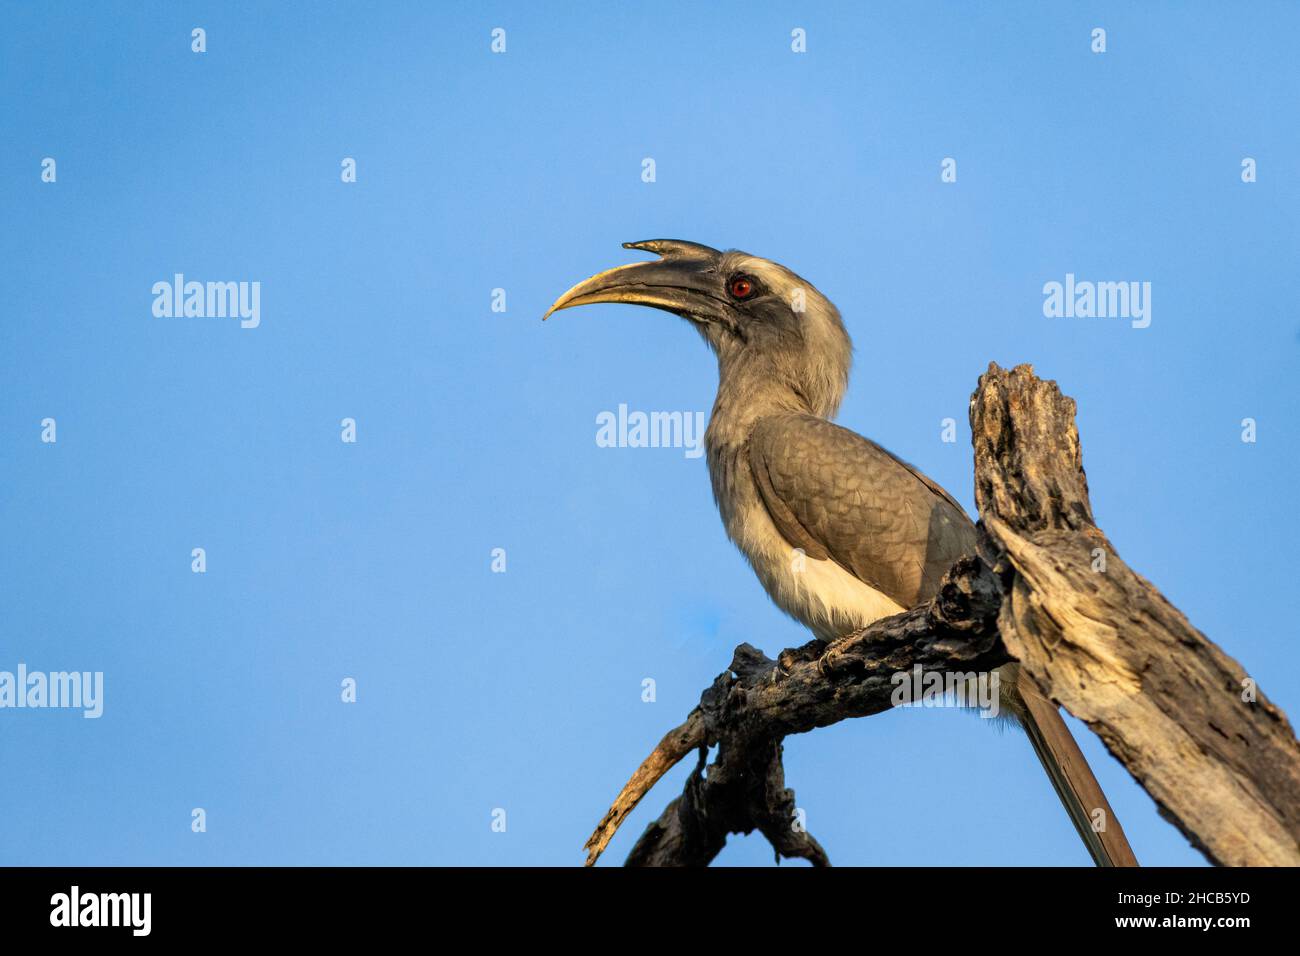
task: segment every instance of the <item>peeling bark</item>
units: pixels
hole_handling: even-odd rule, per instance
[[[991,364],[970,401],[982,553],[954,564],[933,600],[828,644],[816,642],[782,652],[775,662],[744,643],[683,724],[668,734],[632,777],[586,844],[590,866],[646,792],[686,754],[698,749],[699,760],[683,791],[643,833],[626,861],[628,865],[708,865],[732,833],[762,832],[779,856],[828,865],[827,853],[795,820],[793,791],[785,787],[781,742],[787,736],[893,707],[894,675],[906,672],[983,673],[1016,659],[1042,693],[1092,728],[1174,824],[1214,863],[1233,865],[1300,865],[1300,747],[1284,714],[1248,681],[1242,668],[1197,630],[1156,589],[1123,562],[1093,520],[1071,399],[1023,365],[1008,371]]]
[[[1214,863],[1226,865],[1300,865],[1300,746],[1285,715],[1248,681],[1244,669],[1195,628],[1148,581],[1128,567],[1093,521],[1075,421],[1075,403],[1023,365],[1008,372],[992,365],[979,384],[971,406],[977,505],[989,543],[1010,571],[999,623],[1003,642],[1045,694],[1088,725],[1155,800],[1161,812]]]

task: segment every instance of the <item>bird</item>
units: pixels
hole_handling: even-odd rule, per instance
[[[932,598],[953,563],[977,551],[977,527],[953,496],[928,476],[873,441],[833,422],[848,386],[853,346],[839,311],[814,285],[779,263],[734,249],[724,251],[686,240],[655,239],[622,244],[658,257],[609,268],[575,285],[557,299],[542,318],[585,304],[622,303],[655,308],[684,318],[703,338],[718,359],[718,388],[703,442],[713,494],[727,536],[739,548],[776,606],[809,629],[818,641],[830,642]],[[1097,866],[1134,866],[1138,863],[1117,819],[1055,704],[1043,696],[1016,663],[998,669],[1001,706],[1023,728],[1082,841]]]

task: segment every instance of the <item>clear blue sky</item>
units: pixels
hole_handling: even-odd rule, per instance
[[[794,267],[839,305],[856,343],[856,370],[839,420],[912,460],[973,508],[966,400],[986,363],[1031,363],[1075,398],[1095,513],[1121,554],[1250,671],[1276,703],[1300,717],[1300,650],[1272,613],[1295,594],[1300,224],[1298,10],[1290,4],[649,4],[523,5],[6,4],[0,34],[0,286],[0,669],[104,671],[104,717],[53,710],[0,710],[0,864],[571,864],[620,785],[663,732],[681,720],[742,639],[773,653],[807,635],[775,610],[720,528],[703,463],[674,449],[597,448],[595,418],[603,409],[708,410],[715,385],[714,359],[681,320],[652,310],[603,305],[537,321],[556,295],[599,269],[633,260],[619,242],[664,236],[745,249]],[[786,769],[810,828],[839,864],[1086,864],[1086,857],[1024,739],[954,710],[900,711],[787,740]],[[1080,738],[1144,863],[1201,860],[1086,729]],[[1152,323],[1044,318],[1042,285],[1065,277],[1152,282]],[[151,286],[179,272],[193,279],[261,282],[261,322],[153,317]],[[610,848],[613,863],[680,787],[684,766],[652,793]],[[760,837],[732,839],[719,862],[771,865],[771,850]],[[507,29],[507,53],[489,52],[492,28]],[[807,54],[790,52],[792,28],[807,29]],[[958,182],[939,181],[944,157],[958,160]],[[207,29],[207,53],[191,52],[191,28]],[[356,158],[358,182],[340,182],[342,158]],[[944,417],[959,421],[957,443],[939,440]],[[192,548],[206,548],[208,572],[191,573]],[[507,573],[491,573],[491,549],[506,548]],[[339,701],[344,677],[358,681],[357,703]],[[1257,159],[1258,182],[1241,182],[1242,158]],[[357,443],[340,441],[342,418],[356,418]],[[191,833],[192,808],[207,810],[207,833]],[[1095,26],[1107,29],[1107,53],[1089,50]],[[57,444],[40,442],[45,417],[57,419]],[[1258,442],[1240,441],[1244,417],[1257,419]],[[42,158],[57,159],[57,182],[41,182]],[[657,182],[641,182],[642,158],[656,159]],[[507,312],[490,311],[495,287],[507,289]],[[642,679],[657,681],[657,702],[641,702]],[[507,832],[491,831],[492,809],[507,810]]]

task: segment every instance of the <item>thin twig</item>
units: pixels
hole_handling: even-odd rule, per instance
[[[649,790],[673,767],[685,756],[705,744],[705,722],[700,709],[696,707],[681,725],[666,734],[623,787],[608,811],[584,846],[589,851],[585,866],[593,866],[623,822]]]

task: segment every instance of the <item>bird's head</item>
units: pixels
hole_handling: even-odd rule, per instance
[[[736,250],[723,251],[681,240],[649,240],[624,244],[625,248],[655,253],[659,259],[633,263],[606,270],[572,287],[557,300],[543,318],[563,309],[598,303],[625,303],[654,307],[680,316],[692,323],[717,354],[723,383],[742,379],[748,384],[786,390],[815,414],[832,417],[844,393],[851,359],[851,343],[836,307],[809,283],[778,263]]]

